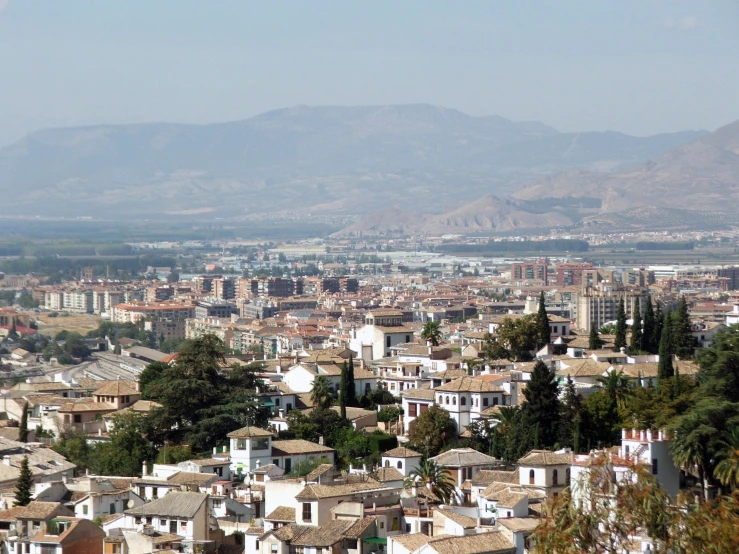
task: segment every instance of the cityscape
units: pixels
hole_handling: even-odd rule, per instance
[[[715,37],[737,43],[738,12],[729,3],[588,7],[567,1],[556,14],[542,3],[525,7],[471,2],[452,7],[432,3],[357,5],[141,2],[103,4],[80,0],[43,10],[17,0],[0,1],[0,35],[19,52],[17,61],[0,52],[14,84],[0,93],[0,192],[0,544],[3,554],[727,554],[739,552],[739,250],[739,118],[737,61],[717,50]],[[613,78],[614,98],[594,84],[604,71],[648,81],[638,90]],[[531,75],[557,101],[529,96]],[[672,90],[678,96],[658,108],[654,96]],[[373,71],[389,92],[362,76]],[[731,77],[716,81],[707,64]],[[665,74],[655,60],[678,64]],[[28,43],[27,30],[39,33],[38,45]],[[500,88],[499,72],[515,84]]]

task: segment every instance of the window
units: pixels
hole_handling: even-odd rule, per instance
[[[221,506],[221,499],[213,499],[213,508],[220,508]]]
[[[140,517],[136,517],[135,519],[135,523],[138,525],[140,525],[142,522],[142,518]]]
[[[83,510],[82,508],[83,514],[84,515],[88,515],[88,507],[87,505],[83,505]]]
[[[449,396],[446,396],[445,399],[445,404],[448,405],[449,403]]]
[[[146,496],[145,492],[145,488],[144,486],[140,486],[139,489],[139,496],[143,498]]]
[[[171,520],[169,526],[169,532],[172,534],[176,534],[177,532],[177,521],[175,520]]]
[[[405,340],[406,343],[410,343],[411,342],[410,339],[410,335],[406,335]]]
[[[80,423],[82,422],[81,415],[77,414],[75,415],[74,416],[74,423]]]
[[[654,458],[652,460],[652,473],[653,475],[657,475],[658,473],[658,459]]]
[[[279,462],[281,460],[277,459],[273,459],[272,463],[277,466],[280,467]]]
[[[146,521],[145,519],[147,525],[151,525],[153,521],[153,518],[151,517],[146,517]]]
[[[166,527],[167,525],[167,519],[160,519],[160,524],[162,527]]]
[[[271,547],[271,552],[274,554],[276,554],[278,551],[278,545],[276,544],[272,544]]]
[[[460,401],[460,405],[465,406],[466,406],[467,402],[466,401],[466,397],[461,397]]]
[[[115,502],[109,504],[109,512],[111,515],[116,513],[116,506]]]
[[[570,481],[570,468],[567,468],[566,471],[565,477],[566,481],[566,485],[569,485]]]
[[[554,469],[552,475],[552,481],[553,485],[558,485],[558,470],[556,469]]]
[[[493,406],[497,406],[499,403],[499,399],[496,397],[494,397],[493,400]]]
[[[385,467],[390,467],[390,462],[389,460],[385,460]]]
[[[286,458],[284,464],[284,469],[285,473],[290,473],[292,468],[292,462],[291,458]]]
[[[399,460],[397,463],[397,469],[402,469],[402,461]]]
[[[417,417],[417,404],[413,403],[408,404],[409,412],[409,414],[408,412],[409,417]]]
[[[490,399],[486,398],[483,398],[483,407],[487,407],[488,405],[488,400]]]
[[[236,449],[239,450],[245,450],[246,448],[246,440],[244,439],[237,439],[236,442]]]
[[[261,450],[269,450],[269,438],[261,438],[259,439],[252,439],[251,442],[252,443],[251,448],[252,451]]]
[[[452,405],[453,405],[457,406],[455,405],[457,404],[456,397],[452,397]]]
[[[380,521],[380,529],[384,529],[384,521]]]
[[[391,530],[394,531],[399,531],[399,518],[395,517],[392,519],[392,523]]]
[[[187,521],[180,521],[180,529],[183,533],[187,531]]]
[[[533,485],[534,483],[535,485],[535,472],[532,468],[529,472],[529,484]]]
[[[312,507],[311,503],[303,503],[302,506],[302,518],[304,522],[311,522],[312,518]]]
[[[388,347],[388,349],[391,345],[391,338],[392,337],[388,336],[386,338],[386,347]]]
[[[630,447],[629,445],[625,445],[625,457],[628,457],[630,453]]]
[[[259,541],[257,538],[255,541],[255,551],[258,552],[259,552]]]
[[[301,546],[290,545],[289,548],[289,554],[304,554],[304,548],[305,547]]]
[[[407,533],[411,533],[412,528],[411,524],[406,523],[408,524],[405,525],[405,532]]]

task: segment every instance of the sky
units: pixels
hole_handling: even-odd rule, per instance
[[[156,0],[0,0],[0,145],[8,144],[39,128],[109,123],[166,122],[203,123],[239,120],[274,109],[297,105],[363,105],[427,103],[456,109],[474,115],[498,115],[515,120],[537,120],[567,132],[613,130],[639,135],[694,129],[714,129],[739,118],[739,2],[732,0],[493,1],[381,0],[364,1]]]

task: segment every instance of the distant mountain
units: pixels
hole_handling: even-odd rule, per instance
[[[0,150],[0,192],[5,200],[0,213],[77,216],[102,215],[110,217],[160,217],[171,214],[229,217],[260,213],[362,214],[394,206],[416,212],[439,212],[439,206],[460,206],[489,194],[505,195],[531,180],[572,168],[594,172],[612,171],[636,165],[705,134],[701,130],[639,138],[618,133],[562,133],[539,122],[513,122],[497,116],[475,117],[453,110],[426,105],[365,107],[298,107],[274,111],[239,122],[208,125],[151,124],[99,126],[41,130]],[[471,219],[458,214],[460,224]]]
[[[516,200],[550,202],[554,199],[597,199],[601,206],[585,222],[608,221],[625,223],[629,218],[636,227],[645,225],[648,218],[657,216],[667,218],[668,210],[678,210],[679,223],[692,218],[703,221],[713,219],[718,222],[733,218],[734,207],[739,199],[739,121],[737,121],[671,150],[631,169],[626,169],[607,174],[584,171],[567,171],[547,177],[515,193]],[[643,208],[659,208],[651,212]]]

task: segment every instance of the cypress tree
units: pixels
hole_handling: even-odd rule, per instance
[[[602,339],[600,337],[598,330],[595,325],[591,325],[588,348],[591,350],[598,350],[602,347],[603,343]]]
[[[28,457],[25,455],[21,463],[19,476],[16,483],[15,494],[15,506],[26,506],[31,502],[32,498],[33,477],[29,465]]]
[[[614,345],[614,351],[619,352],[621,348],[625,348],[627,346],[626,341],[626,317],[623,297],[619,300]]]
[[[23,411],[22,417],[20,421],[19,428],[19,442],[27,442],[28,436],[28,403],[26,402],[24,406]]]
[[[560,411],[560,403],[558,393],[558,385],[554,373],[541,361],[537,361],[533,369],[531,376],[523,393],[525,400],[522,406],[522,414],[526,426],[536,431],[536,439],[542,447],[548,447],[557,443]]]
[[[672,323],[674,353],[678,355],[681,359],[691,358],[694,354],[695,346],[687,303],[685,297],[681,296],[677,309],[672,315],[673,320]]]
[[[640,349],[651,353],[652,349],[652,337],[654,330],[655,320],[655,316],[651,300],[651,296],[647,295],[645,302],[644,313],[642,325],[642,340]]]
[[[659,304],[657,304],[657,307],[654,313],[654,324],[653,331],[650,338],[650,344],[651,348],[649,352],[653,354],[657,353],[660,343],[665,320],[665,316]]]
[[[672,318],[668,313],[664,318],[664,324],[662,328],[662,334],[659,345],[658,379],[661,381],[664,379],[672,377],[674,373],[672,362],[672,356],[673,352],[672,343]]]
[[[680,396],[681,392],[681,387],[680,376],[678,366],[675,366],[674,371],[673,385],[672,398],[676,399]]]
[[[632,317],[633,321],[631,331],[631,335],[629,348],[632,353],[641,350],[642,336],[642,322],[640,304],[638,297],[635,301],[633,313]]]
[[[551,335],[548,317],[545,307],[545,296],[543,290],[540,294],[539,305],[537,316],[538,336],[539,343],[543,346],[549,344],[551,341]]]
[[[342,419],[346,419],[346,412],[348,392],[348,366],[345,360],[341,368],[340,381],[339,396],[340,414]]]
[[[354,369],[353,355],[350,354],[348,367],[347,378],[347,406],[356,407],[357,405],[355,382]]]

